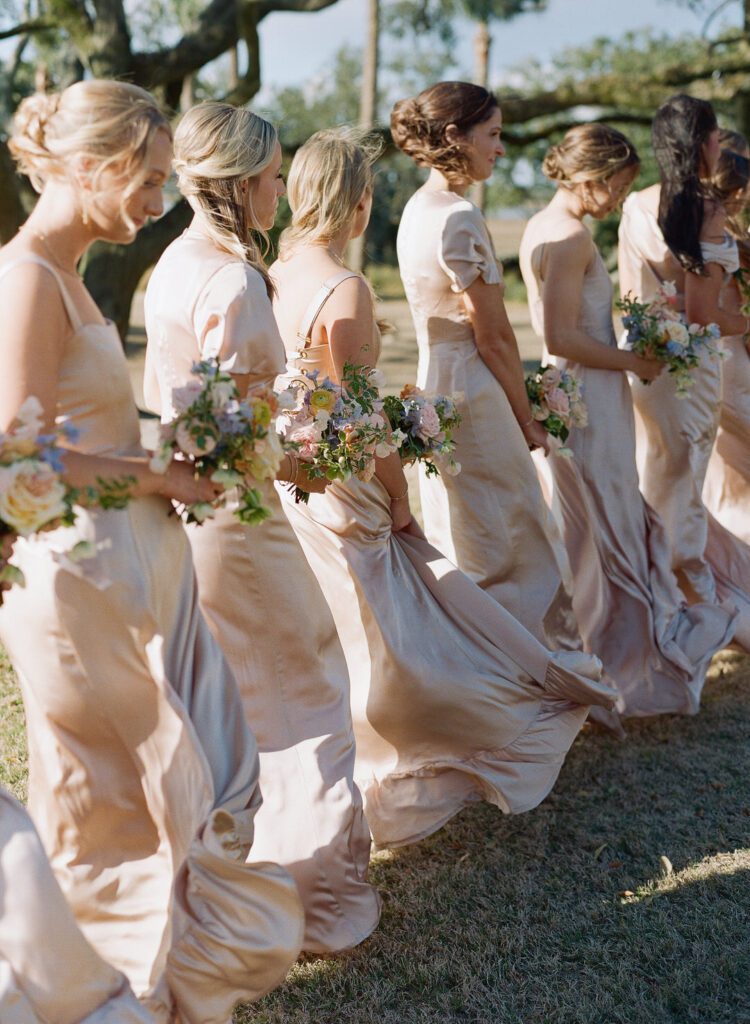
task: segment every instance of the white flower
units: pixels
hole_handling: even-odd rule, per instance
[[[670,320],[665,323],[664,328],[665,334],[669,340],[683,347],[687,347],[690,340],[688,330],[681,321],[674,321]]]
[[[377,388],[383,388],[386,384],[386,378],[384,373],[380,369],[374,368],[369,371],[369,382]]]
[[[47,463],[33,459],[26,459],[7,466],[0,466],[0,518],[16,532],[22,536],[28,536],[36,532],[43,526],[58,519],[66,513],[65,497],[66,489],[55,470]]]
[[[43,423],[43,410],[40,402],[36,396],[30,395],[25,400],[18,411],[16,419],[17,423],[13,430],[14,436],[24,439],[36,439],[41,431]]]
[[[664,281],[660,288],[661,293],[666,297],[671,298],[676,296],[677,292],[675,281]]]
[[[172,461],[172,452],[170,448],[165,447],[153,453],[149,461],[149,469],[154,473],[158,475],[165,475]]]

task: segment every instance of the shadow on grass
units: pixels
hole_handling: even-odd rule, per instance
[[[534,812],[511,819],[484,805],[472,807],[423,844],[378,856],[370,874],[385,899],[381,928],[367,943],[341,958],[302,960],[280,990],[236,1014],[238,1024],[583,1024],[747,1024],[750,1020],[750,789],[750,660],[725,654],[716,659],[703,710],[697,718],[667,718],[630,722],[625,742],[591,729],[576,742],[552,795]]]

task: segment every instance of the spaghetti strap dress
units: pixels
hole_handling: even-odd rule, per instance
[[[235,680],[200,611],[190,549],[183,529],[165,498],[137,497],[123,510],[79,509],[75,525],[17,540],[13,559],[25,574],[27,585],[10,589],[0,610],[0,639],[16,670],[24,701],[29,741],[29,808],[60,886],[85,937],[103,959],[122,972],[160,1024],[178,1015],[182,1024],[226,1024],[236,1003],[255,999],[281,981],[301,946],[302,914],[294,882],[278,864],[248,863],[260,801],[257,747],[243,716]],[[59,273],[45,261],[29,256],[0,266],[0,275],[11,274],[20,262],[38,262],[57,280],[72,327],[59,369],[56,419],[77,429],[76,451],[100,455],[141,456],[139,423],[121,342],[113,323],[83,323]],[[64,553],[82,539],[96,546],[95,557],[73,563]]]
[[[284,494],[288,514],[333,613],[349,667],[352,714],[357,745],[356,778],[364,794],[366,815],[378,848],[410,844],[434,832],[469,803],[484,799],[510,814],[531,809],[550,793],[566,754],[586,718],[590,703],[611,707],[617,694],[600,680],[601,665],[596,658],[579,651],[550,652],[506,610],[424,539],[401,532],[393,534],[388,493],[376,477],[369,481],[335,482],[305,505]],[[291,374],[298,368],[334,376],[328,345],[310,345],[296,335],[285,339]],[[321,286],[330,295],[341,274]],[[311,318],[303,318],[307,332],[312,330]],[[321,308],[317,294],[310,305]]]
[[[566,443],[574,454],[573,459],[551,458],[549,462],[554,484],[555,507],[559,509],[566,545],[574,575],[573,602],[587,649],[596,651],[621,694],[620,714],[624,717],[668,713],[696,714],[710,658],[733,636],[735,613],[713,603],[687,606],[670,566],[670,547],[662,523],[640,494],[635,456],[635,430],[632,400],[626,374],[619,370],[598,369],[553,356],[550,360],[580,380],[590,420],[585,428],[573,430]],[[604,345],[617,348],[612,317],[612,283],[599,251],[595,247],[583,280],[578,327]],[[524,241],[521,246],[521,267],[527,288],[532,324],[542,340],[545,333],[542,266],[544,244],[532,248]]]

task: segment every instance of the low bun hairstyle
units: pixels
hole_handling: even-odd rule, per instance
[[[585,182],[603,182],[628,167],[637,168],[640,164],[639,156],[634,146],[624,134],[608,125],[597,123],[588,123],[571,128],[559,143],[550,147],[543,160],[542,169],[547,178],[568,187]]]
[[[208,100],[193,107],[182,117],[175,134],[174,165],[180,191],[194,211],[202,214],[214,243],[221,249],[250,264],[264,279],[269,296],[274,294],[262,251],[255,236],[259,236],[268,249],[267,235],[257,224],[252,214],[252,180],[270,164],[275,154],[278,137],[274,126],[250,110]],[[241,187],[248,180],[251,184],[250,196],[246,196]]]
[[[157,131],[163,130],[171,137],[168,121],[151,95],[139,87],[123,82],[99,79],[75,83],[61,93],[36,93],[22,101],[14,117],[9,147],[20,171],[28,176],[37,192],[41,192],[48,179],[67,179],[75,157],[87,157],[94,167],[92,189],[96,191],[97,181],[105,170],[116,166],[122,178],[128,183],[123,201],[140,187],[150,146]]]
[[[400,100],[394,105],[391,115],[391,132],[394,143],[419,166],[435,168],[448,176],[459,176],[466,173],[468,164],[460,145],[448,142],[445,135],[448,125],[455,125],[461,134],[466,134],[475,126],[487,120],[499,106],[497,98],[482,86],[464,82],[447,81],[438,83],[420,93],[417,97]]]

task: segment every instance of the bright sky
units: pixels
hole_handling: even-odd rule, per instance
[[[543,60],[566,47],[584,45],[600,36],[615,38],[627,31],[649,27],[674,35],[684,32],[700,33],[706,13],[698,15],[673,0],[548,0],[548,9],[540,14],[526,14],[495,28],[492,58],[492,78],[495,82],[501,79],[505,70],[533,56]],[[331,7],[313,14],[270,14],[261,24],[263,91],[259,105],[271,88],[305,82],[325,68],[326,60],[343,44],[358,46],[363,42],[366,0],[339,0]],[[472,26],[468,22],[460,28],[459,63],[468,70],[472,63]],[[723,23],[739,24],[741,4],[737,0],[726,7]],[[723,22],[720,17],[711,24],[712,35]]]

